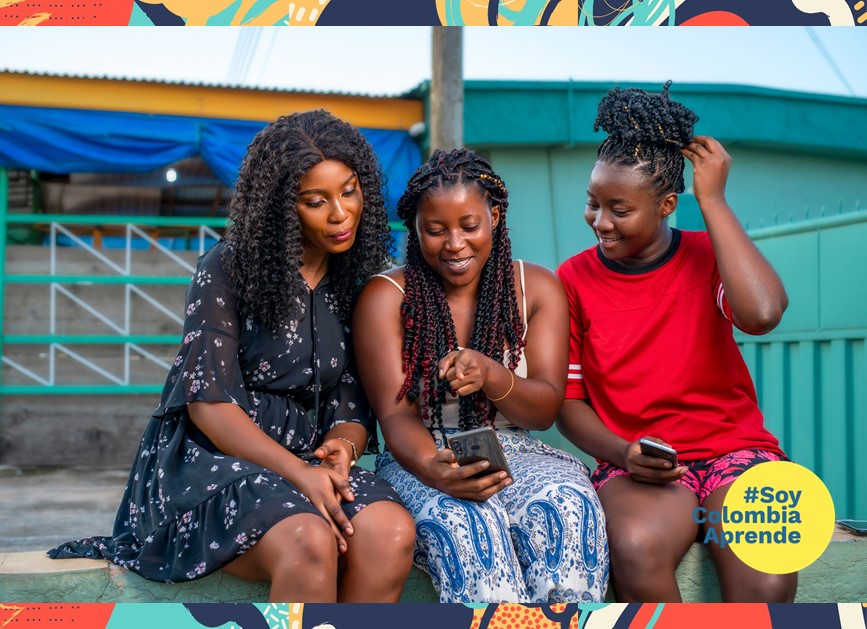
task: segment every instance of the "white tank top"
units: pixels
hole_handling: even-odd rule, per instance
[[[448,395],[442,409],[443,424],[445,429],[457,429],[459,422],[459,397]],[[517,260],[519,267],[519,271],[522,300],[523,339],[527,337],[527,307],[525,287],[524,269],[523,260]],[[526,353],[522,352],[520,359],[514,373],[518,377],[527,378],[527,370]],[[498,411],[494,419],[494,425],[498,428],[506,428],[514,425]],[[381,277],[392,283],[401,293],[405,294],[404,289],[392,278],[384,274],[379,274],[374,277]],[[504,350],[503,364],[507,366],[508,356],[508,350]]]

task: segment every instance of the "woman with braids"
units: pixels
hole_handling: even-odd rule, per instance
[[[188,290],[183,344],[166,381],[162,398],[141,442],[111,538],[93,538],[60,546],[51,553],[56,558],[76,556],[104,557],[151,580],[175,582],[196,579],[219,569],[246,579],[271,581],[271,601],[397,601],[411,566],[414,524],[391,487],[354,463],[369,441],[369,407],[353,372],[347,323],[354,298],[369,277],[386,266],[390,237],[382,191],[381,173],[373,150],[357,129],[322,110],[283,116],[260,132],[249,147],[230,204],[231,226],[223,240],[201,257]]]
[[[614,88],[600,102],[596,124],[609,134],[598,150],[598,158],[590,176],[584,216],[599,244],[567,260],[558,271],[569,298],[571,329],[569,380],[557,426],[570,440],[601,462],[591,478],[604,506],[611,551],[612,584],[618,601],[680,601],[674,570],[700,532],[692,514],[697,506],[720,511],[730,483],[746,470],[762,462],[785,459],[776,439],[765,429],[750,376],[732,335],[732,325],[749,334],[765,334],[778,324],[787,305],[787,295],[778,276],[749,239],[724,198],[730,158],[720,143],[710,137],[692,136],[697,115],[668,96],[669,81],[660,94]],[[740,561],[728,547],[710,544],[725,601],[793,601],[798,575],[776,575],[757,572]],[[684,156],[694,166],[694,191],[708,232],[686,232],[667,225],[684,189]],[[642,454],[639,439],[644,436],[677,450],[677,462]]]
[[[389,450],[377,459],[377,473],[394,485],[415,518],[417,538],[414,562],[431,575],[441,601],[516,601],[520,602],[601,601],[606,588],[608,567],[604,520],[585,465],[574,457],[544,444],[528,432],[552,426],[564,394],[568,343],[568,311],[563,289],[555,275],[542,267],[513,260],[506,226],[507,192],[502,181],[483,160],[469,150],[437,151],[411,178],[398,204],[398,214],[408,229],[406,265],[372,279],[360,296],[352,321],[360,374]],[[487,461],[458,466],[454,453],[445,447],[447,434],[483,426],[493,426],[514,476],[487,470]]]

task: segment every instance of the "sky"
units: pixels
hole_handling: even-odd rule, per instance
[[[431,77],[431,29],[427,27],[390,27],[236,28],[211,26],[185,28],[153,27],[0,28],[0,68],[9,70],[199,82],[380,95],[400,94]],[[464,28],[464,75],[466,79],[562,80],[616,82],[630,81],[746,84],[790,90],[867,97],[867,31],[852,27],[822,27],[676,28],[654,27],[586,28],[568,27]]]

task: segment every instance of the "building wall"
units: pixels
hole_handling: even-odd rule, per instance
[[[510,202],[508,218],[515,255],[554,268],[562,261],[594,243],[591,232],[583,220],[587,181],[595,161],[595,146],[581,145],[573,148],[553,147],[491,147],[483,150],[508,187]],[[851,213],[867,209],[867,159],[815,155],[739,146],[726,147],[732,157],[732,166],[727,187],[727,199],[744,226],[750,230]],[[672,219],[672,225],[687,229],[705,229],[696,203],[691,194],[692,170],[688,163],[685,172],[686,193],[681,196],[679,207]]]
[[[755,242],[779,272],[790,298],[790,305],[780,326],[767,336],[754,337],[738,334],[737,338],[756,385],[758,398],[770,430],[780,438],[781,444],[792,459],[812,470],[826,483],[833,497],[837,518],[867,518],[867,492],[863,488],[863,479],[867,473],[867,291],[863,279],[867,263],[867,210],[856,213],[752,232]]]
[[[778,329],[763,337],[735,335],[754,380],[767,425],[789,455],[821,477],[832,494],[838,518],[867,518],[867,495],[859,480],[867,476],[867,292],[863,278],[867,265],[867,209],[863,200],[867,184],[867,163],[853,159],[734,146],[731,150],[734,165],[727,190],[729,201],[759,247],[780,274],[789,295],[790,305]],[[581,146],[574,148],[489,148],[486,152],[495,170],[502,176],[510,192],[509,223],[514,255],[553,268],[574,253],[594,244],[591,232],[582,219],[587,178],[595,160],[595,148]],[[694,197],[684,193],[672,224],[689,229],[704,228]],[[565,439],[552,431],[545,437],[549,443],[576,452]],[[686,186],[691,186],[691,171],[687,167]]]
[[[744,147],[735,145],[728,148],[733,159],[727,192],[730,203],[748,229],[752,229],[813,219],[848,212],[867,207],[867,157],[851,157],[804,153],[766,148]]]

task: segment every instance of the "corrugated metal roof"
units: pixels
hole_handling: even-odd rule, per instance
[[[241,84],[219,83],[178,80],[87,74],[40,72],[28,70],[19,70],[12,68],[0,68],[0,75],[7,74],[49,78],[61,78],[128,82],[141,84],[168,85],[238,90],[258,92],[316,95],[329,96],[354,97],[377,99],[416,99],[418,95],[414,93],[417,88],[398,94],[374,94],[340,91],[324,91],[309,89],[298,89],[277,87],[255,86]]]

